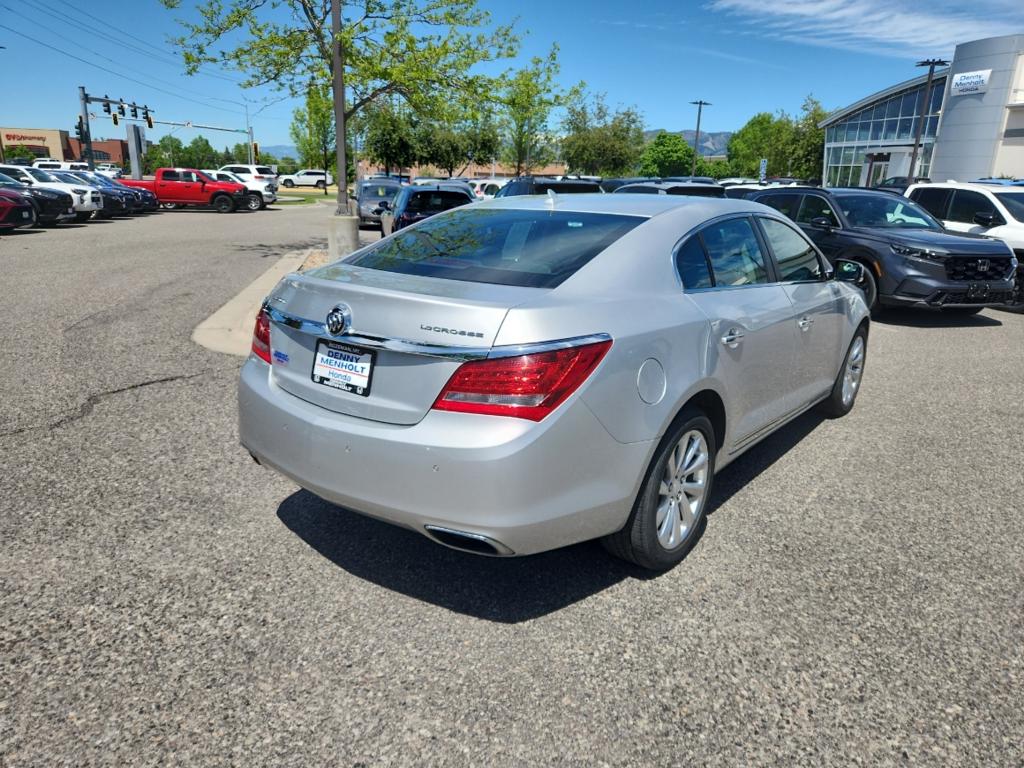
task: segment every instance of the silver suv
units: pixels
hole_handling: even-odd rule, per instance
[[[584,195],[500,198],[439,213],[319,270],[286,276],[268,297],[256,320],[251,355],[242,369],[239,388],[240,441],[259,462],[279,470],[313,493],[341,505],[417,531],[446,546],[489,555],[530,554],[601,536],[610,552],[651,569],[667,569],[683,558],[703,527],[714,474],[769,434],[816,404],[832,417],[851,410],[861,383],[868,337],[868,311],[860,290],[848,281],[863,280],[862,266],[840,260],[834,272],[805,234],[774,210],[748,201],[660,195]]]

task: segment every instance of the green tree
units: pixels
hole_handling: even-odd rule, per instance
[[[334,54],[338,54],[344,70],[345,94],[334,93],[334,101],[345,100],[344,121],[375,104],[394,98],[402,100],[419,115],[436,115],[459,96],[473,93],[481,102],[493,89],[493,79],[475,72],[477,65],[512,57],[518,52],[519,42],[510,25],[492,25],[490,13],[478,8],[476,0],[350,0],[342,5],[345,13],[337,41],[331,29],[331,2],[323,0],[198,0],[198,22],[182,22],[184,33],[172,41],[182,54],[186,72],[192,75],[211,63],[244,73],[243,87],[271,86],[297,96],[309,83],[332,84]],[[160,0],[169,9],[179,9],[183,0]],[[338,129],[339,140],[348,142],[343,130]]]
[[[199,169],[216,167],[221,155],[216,151],[205,137],[197,136],[183,149],[181,158],[176,164],[188,167]]]
[[[655,176],[659,177],[689,175],[693,166],[694,150],[680,134],[661,132],[652,141],[645,146],[640,156],[640,176]]]
[[[393,168],[399,171],[414,164],[421,153],[417,145],[416,127],[406,111],[394,109],[388,104],[372,110],[367,119],[367,125],[364,154],[384,167],[388,174]]]
[[[4,156],[8,162],[16,160],[24,160],[31,161],[35,159],[35,155],[28,146],[22,145],[4,145]]]
[[[824,120],[828,113],[817,99],[808,94],[802,105],[802,111],[794,126],[794,148],[792,154],[792,174],[804,179],[821,179],[825,139],[825,129],[819,127],[819,123]]]
[[[308,167],[326,169],[331,167],[330,158],[336,151],[333,106],[330,90],[326,85],[321,85],[311,82],[306,93],[305,107],[295,110],[290,130],[290,134],[298,150],[300,162]],[[326,186],[322,193],[327,196]]]
[[[561,143],[562,157],[571,172],[590,174],[619,175],[635,172],[643,145],[643,128],[641,116],[635,108],[620,108],[613,111],[607,106],[603,93],[589,97],[581,87],[576,87],[571,93],[566,106],[566,114],[562,122],[563,136]]]
[[[765,112],[755,115],[738,131],[731,136],[727,152],[729,161],[736,173],[747,176],[757,176],[760,160],[767,157],[769,175],[790,175],[794,173],[796,127],[792,119],[783,111],[774,116]]]
[[[497,97],[500,108],[502,130],[504,142],[503,159],[514,168],[517,176],[550,162],[554,155],[554,148],[549,138],[548,121],[552,109],[562,101],[563,96],[553,83],[559,71],[557,56],[559,47],[555,44],[546,58],[534,57],[528,67],[518,70],[507,78]]]
[[[497,129],[492,121],[485,119],[475,121],[467,120],[456,124],[433,122],[421,124],[416,132],[416,153],[419,162],[434,166],[445,171],[449,177],[458,175],[473,161],[486,162],[495,158],[500,148],[500,140]]]
[[[280,161],[279,168],[280,173],[285,174],[295,173],[300,168],[297,160],[290,156],[283,156]]]

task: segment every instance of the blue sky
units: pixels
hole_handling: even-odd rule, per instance
[[[516,21],[524,43],[516,64],[547,52],[556,41],[561,47],[561,82],[567,86],[582,80],[614,104],[638,106],[648,128],[693,128],[695,108],[687,102],[700,98],[713,102],[704,112],[702,130],[736,130],[758,111],[798,111],[805,96],[811,92],[829,109],[841,107],[872,92],[915,75],[914,60],[928,56],[950,56],[956,43],[984,37],[1024,32],[1024,0],[987,0],[982,7],[942,0],[654,0],[634,4],[590,0],[478,0],[500,22]],[[215,70],[187,78],[165,38],[179,31],[174,19],[194,13],[190,0],[174,13],[151,0],[0,0],[0,59],[5,75],[0,104],[0,126],[72,128],[77,116],[77,85],[85,85],[90,92],[144,102],[157,109],[157,118],[242,128],[244,124],[242,101],[250,101],[256,138],[264,145],[291,143],[287,132],[296,102],[268,90],[242,91],[236,73]],[[94,123],[94,136],[121,135],[104,116]],[[236,142],[239,136],[202,131],[217,146]],[[201,131],[179,128],[174,133],[186,141]],[[72,58],[68,54],[121,74],[114,74]],[[158,125],[149,138],[164,134]]]

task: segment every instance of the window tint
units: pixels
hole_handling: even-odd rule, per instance
[[[676,257],[677,268],[685,288],[690,289],[708,288],[713,286],[708,264],[704,248],[698,236],[693,236],[678,251]]]
[[[256,166],[256,172],[261,175],[273,175],[273,171],[270,167],[266,166]]]
[[[180,181],[187,182],[197,183],[206,180],[206,177],[194,171],[180,171]]]
[[[725,188],[724,192],[725,198],[742,199],[758,190],[742,187],[732,186]]]
[[[803,224],[810,224],[813,219],[823,217],[828,218],[832,226],[839,227],[838,221],[829,203],[825,198],[818,195],[806,195],[801,204],[799,212],[796,218],[797,222]]]
[[[500,188],[497,184],[488,184],[484,189],[484,194],[493,196],[497,193]]]
[[[245,173],[246,171],[245,167],[234,166],[230,166],[225,169],[229,172],[234,173]]]
[[[346,260],[347,264],[397,273],[422,275],[457,280],[516,286],[552,288],[560,284],[612,243],[646,220],[642,217],[574,212],[466,208],[428,219],[412,228],[400,231],[395,235]]]
[[[947,219],[946,215],[949,199],[952,191],[948,189],[929,187],[922,187],[912,191],[910,198],[934,216],[940,219]]]
[[[578,183],[542,182],[535,185],[533,194],[545,194],[549,189],[559,194],[601,192],[600,186],[596,183],[592,184]]]
[[[180,177],[179,172],[175,170],[166,170],[162,175],[162,181],[177,181],[181,180]]]
[[[775,257],[780,281],[786,282],[819,280],[823,279],[824,272],[814,248],[802,235],[785,223],[767,218],[759,218],[769,245]]]
[[[1010,215],[1018,221],[1024,222],[1024,192],[1014,192],[1010,193],[998,192],[995,195],[1009,211]]]
[[[717,198],[721,198],[725,197],[725,191],[724,187],[704,186],[699,185],[689,186],[680,185],[667,188],[666,193],[670,195],[707,197]]]
[[[636,185],[628,185],[617,188],[614,192],[616,194],[653,194],[657,195],[663,193],[657,187]]]
[[[360,198],[370,200],[390,200],[395,197],[399,189],[397,186],[391,185],[365,184],[360,191]]]
[[[451,191],[432,191],[428,192],[414,192],[409,195],[404,209],[404,213],[436,213],[467,204],[470,200],[467,194]]]
[[[800,201],[800,195],[794,194],[770,194],[758,198],[756,202],[764,204],[777,210],[784,215],[792,219],[796,218],[797,211]]]
[[[953,198],[949,213],[949,220],[957,222],[974,224],[975,213],[995,213],[998,222],[1002,218],[996,210],[992,202],[983,194],[970,190],[958,189],[954,191]]]
[[[713,270],[715,285],[719,287],[736,286],[768,282],[765,260],[750,222],[746,217],[724,221],[709,225],[701,233]]]

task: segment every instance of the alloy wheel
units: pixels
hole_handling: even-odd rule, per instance
[[[860,385],[864,366],[865,346],[863,335],[858,335],[851,345],[844,368],[842,388],[842,401],[844,406],[848,407],[852,404]]]
[[[708,483],[709,450],[706,439],[701,431],[694,429],[685,433],[669,455],[659,487],[656,527],[658,542],[665,550],[674,550],[683,544],[693,532],[702,515]]]

